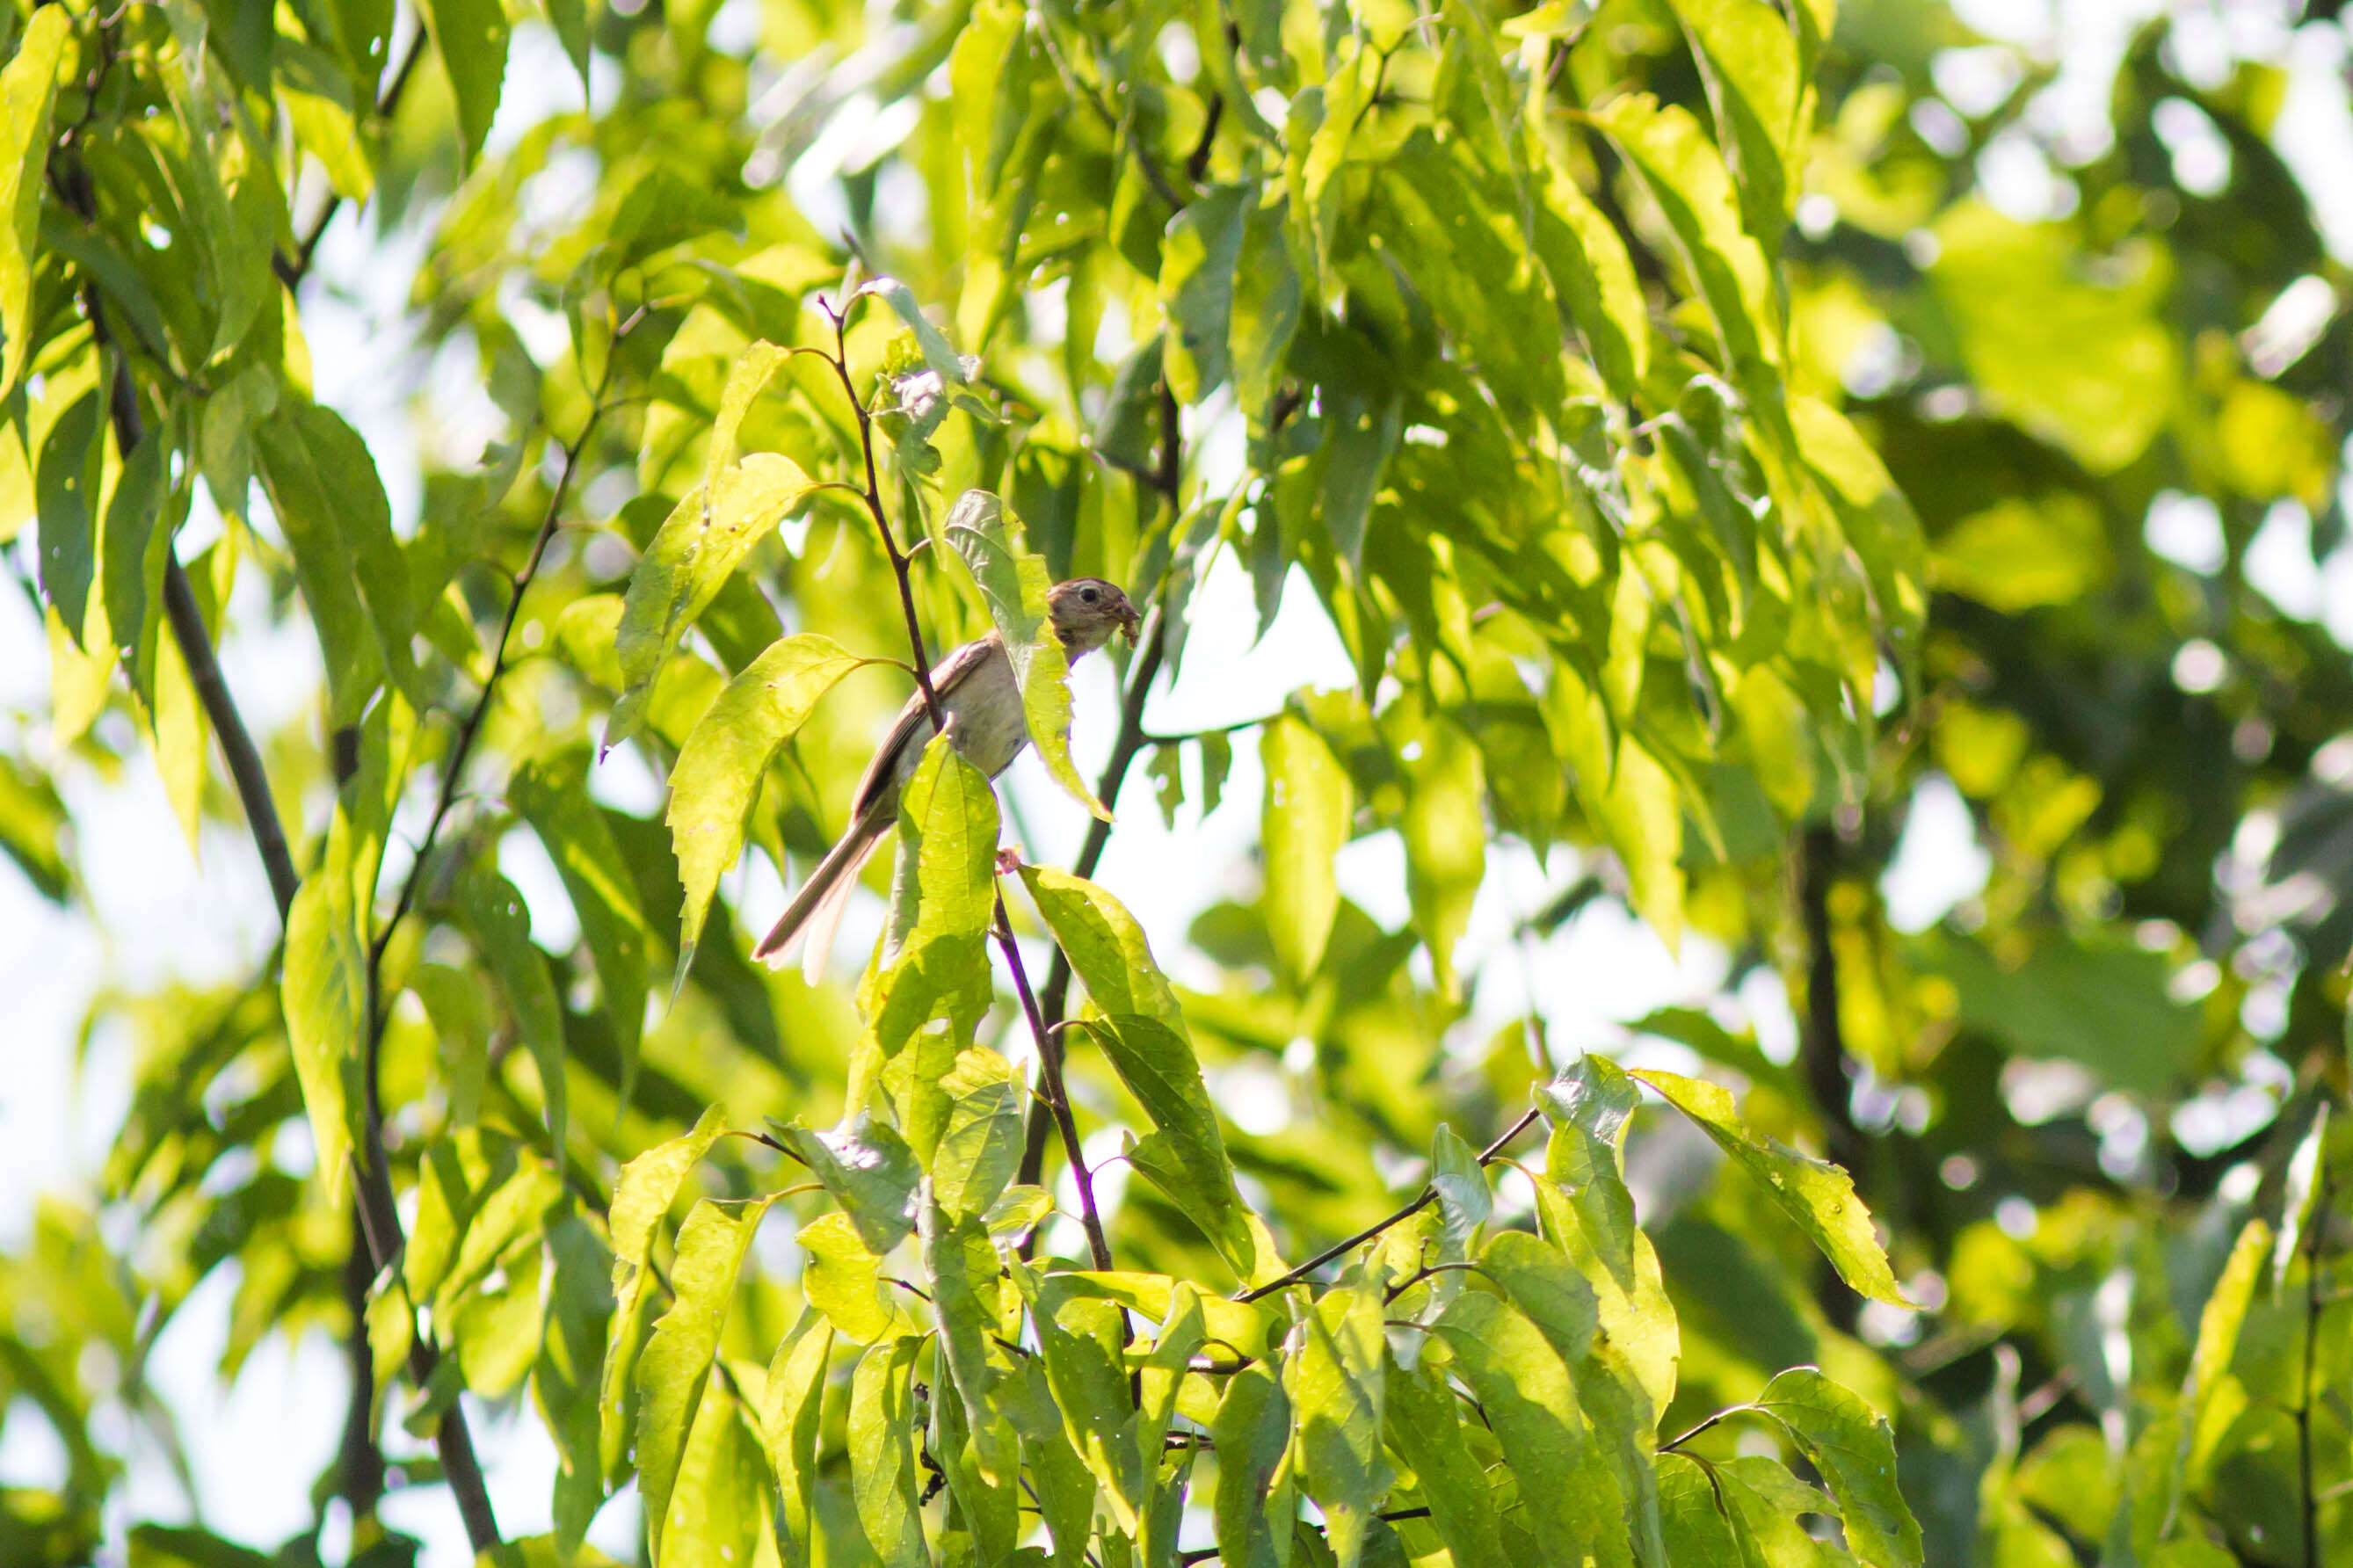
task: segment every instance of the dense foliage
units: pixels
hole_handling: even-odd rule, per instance
[[[2313,199],[2273,151],[2290,33],[2158,19],[2104,61],[2097,123],[2045,123],[2052,65],[1904,0],[1668,0],[918,5],[61,2],[10,10],[0,87],[0,545],[48,631],[50,705],[0,731],[0,850],[59,902],[103,821],[69,819],[58,775],[150,758],[185,827],[236,822],[266,868],[284,933],[262,971],[215,988],[108,995],[91,1022],[139,1039],[132,1103],[93,1191],[53,1197],[0,1270],[0,1419],[50,1428],[63,1474],[0,1490],[0,1560],[312,1563],[323,1537],[237,1544],[124,1504],[132,1452],[177,1452],[146,1356],[208,1274],[237,1279],[224,1378],[269,1336],[327,1333],[350,1348],[345,1438],[314,1493],[370,1564],[416,1552],[376,1512],[390,1487],[446,1489],[477,1552],[568,1562],[637,1498],[649,1563],[1242,1564],[2308,1564],[2353,1559],[2353,1333],[2340,1103],[2353,883],[2353,678],[2323,618],[2353,358]],[[881,721],[944,651],[993,628],[1012,651],[1040,762],[1092,822],[1069,867],[1031,859],[989,782],[939,743],[907,786],[863,972],[816,987],[748,962],[768,897],[830,843]],[[488,448],[386,450],[312,394],[322,237],[355,223],[412,282],[407,353],[480,388]],[[1590,1041],[1553,1027],[1534,977],[1611,912],[1720,963],[1711,994]],[[1257,811],[1255,868],[1157,955],[1103,858],[1115,834]],[[1237,695],[1230,725],[1169,734],[1150,715],[1187,659],[1264,634],[1287,594],[1337,633],[1350,682]],[[253,576],[318,658],[314,700],[284,733],[253,735],[215,656]],[[1120,583],[1147,614],[1112,712],[1074,710],[1044,591],[1082,573]],[[474,1445],[489,1408],[525,1411],[561,1456],[544,1537],[502,1538]],[[1915,921],[1890,909],[1938,813],[1987,851],[1983,887]],[[1344,895],[1335,863],[1366,839],[1397,848],[1399,921]],[[1550,873],[1504,942],[1465,941],[1509,868]],[[1256,619],[1204,612],[1213,574],[1247,577]],[[1274,1085],[1277,1131],[1231,1114]]]

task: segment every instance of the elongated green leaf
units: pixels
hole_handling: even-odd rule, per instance
[[[670,1498],[667,1521],[660,1531],[659,1568],[730,1568],[754,1561],[765,1534],[763,1517],[769,1510],[769,1482],[747,1412],[729,1384],[708,1386],[698,1406]]]
[[[1230,312],[1230,362],[1237,400],[1247,418],[1263,423],[1302,315],[1302,286],[1283,238],[1288,202],[1279,201],[1271,205],[1254,206],[1248,215],[1236,268]]]
[[[2262,1219],[2252,1219],[2242,1227],[2200,1315],[2195,1343],[2174,1417],[2180,1432],[2167,1487],[2167,1506],[2160,1535],[2170,1535],[2179,1510],[2201,1421],[2220,1383],[2229,1372],[2272,1240],[2270,1226]],[[1845,1498],[1833,1477],[1831,1490]]]
[[[509,785],[509,799],[533,829],[560,874],[597,973],[607,1016],[623,1057],[619,1095],[626,1106],[633,1091],[647,1004],[647,926],[637,887],[602,812],[588,794],[589,756],[583,748],[521,768]]]
[[[1048,596],[1051,584],[1045,558],[1028,551],[1019,521],[995,494],[974,489],[959,496],[945,522],[945,536],[969,570],[988,610],[1016,676],[1031,744],[1056,781],[1095,816],[1109,822],[1110,811],[1093,796],[1070,756],[1069,741],[1071,719],[1066,653],[1051,625]]]
[[[1136,1413],[1129,1382],[1121,1366],[1124,1309],[1085,1292],[1082,1284],[1053,1275],[1038,1281],[1026,1270],[1016,1274],[1030,1307],[1053,1403],[1060,1408],[1066,1439],[1101,1486],[1101,1496],[1121,1531],[1132,1535],[1137,1531],[1151,1478],[1144,1470],[1135,1448]]]
[[[913,1335],[873,1345],[860,1361],[853,1378],[848,1420],[848,1442],[852,1488],[858,1517],[877,1556],[887,1568],[925,1568],[931,1559],[925,1546],[915,1474],[912,1370],[923,1341]]]
[[[99,544],[99,578],[107,620],[119,658],[142,705],[153,711],[155,639],[162,605],[163,577],[172,546],[170,523],[163,521],[174,498],[169,497],[164,443],[152,432],[127,458],[107,505]]]
[[[1412,1468],[1423,1504],[1431,1510],[1431,1522],[1457,1563],[1508,1562],[1496,1528],[1497,1507],[1485,1475],[1466,1445],[1461,1410],[1442,1373],[1419,1357],[1412,1369],[1392,1361],[1387,1375],[1385,1419],[1388,1440]]]
[[[776,454],[751,454],[723,471],[715,486],[699,486],[677,504],[660,526],[632,574],[615,641],[625,686],[608,721],[603,744],[607,751],[640,729],[656,677],[681,640],[718,595],[745,554],[815,487],[797,463]]]
[[[667,816],[685,894],[676,987],[690,968],[718,879],[741,856],[746,820],[767,767],[837,681],[862,662],[824,637],[806,633],[775,643],[730,683],[689,734],[670,773],[670,797]]]
[[[1514,1469],[1526,1513],[1525,1526],[1547,1562],[1561,1568],[1578,1568],[1588,1554],[1604,1568],[1617,1568],[1632,1561],[1620,1486],[1587,1425],[1567,1366],[1529,1318],[1498,1296],[1471,1289],[1458,1296],[1435,1328],[1454,1355],[1458,1370],[1474,1392]]]
[[[1010,1063],[988,1048],[976,1046],[958,1054],[954,1070],[939,1083],[950,1104],[932,1162],[931,1178],[939,1205],[952,1215],[982,1215],[995,1204],[1017,1173],[1022,1150],[1024,1083]]]
[[[1048,868],[1024,867],[1021,874],[1034,901],[1098,1010],[1089,1025],[1122,1079],[1159,1131],[1185,1178],[1183,1192],[1172,1194],[1245,1280],[1256,1273],[1257,1252],[1213,1107],[1204,1086],[1181,1008],[1133,916],[1104,889]]]
[[[1230,365],[1229,339],[1236,289],[1236,270],[1247,226],[1258,198],[1256,185],[1220,186],[1203,194],[1170,220],[1163,246],[1158,287],[1160,302],[1170,327],[1165,348],[1165,365],[1170,389],[1184,404],[1197,404],[1226,378]]]
[[[64,6],[35,8],[10,59],[0,72],[0,211],[5,214],[5,228],[0,228],[0,333],[5,336],[5,359],[0,359],[0,397],[12,393],[30,356],[32,274],[36,258],[44,180],[50,146],[50,129],[62,51],[73,24]]]
[[[1764,372],[1779,359],[1778,319],[1767,261],[1756,240],[1742,227],[1732,181],[1716,149],[1690,114],[1675,105],[1662,106],[1647,94],[1626,94],[1595,112],[1594,120],[1620,146],[1661,207],[1715,324],[1736,383],[1751,395],[1772,392],[1775,384]]]
[[[1769,257],[1776,251],[1789,220],[1791,191],[1799,173],[1792,149],[1799,137],[1798,110],[1804,82],[1799,71],[1798,43],[1780,10],[1763,0],[1675,0],[1675,6],[1701,68],[1718,133],[1735,178],[1744,226]]]
[[[1348,778],[1321,737],[1297,715],[1285,714],[1270,722],[1261,732],[1261,756],[1265,780],[1261,836],[1265,863],[1265,903],[1268,931],[1285,973],[1297,979],[1312,974],[1320,962],[1339,906],[1333,858],[1348,839],[1354,801]]]
[[[371,458],[357,434],[332,410],[290,400],[255,425],[252,437],[259,470],[294,557],[296,571],[328,663],[332,723],[354,723],[387,670],[416,702],[422,700],[411,645],[416,627],[404,558],[390,529],[389,508]]]
[[[1324,1512],[1328,1540],[1340,1568],[1353,1568],[1359,1559],[1388,1475],[1381,1459],[1386,1357],[1380,1286],[1373,1282],[1336,1288],[1320,1298],[1302,1326],[1299,1352],[1286,1368],[1287,1391],[1296,1413],[1298,1460],[1303,1489]]]
[[[681,1227],[670,1274],[673,1300],[656,1326],[633,1374],[639,1396],[636,1447],[637,1467],[649,1536],[658,1562],[672,1490],[703,1393],[743,1257],[772,1198],[732,1201],[702,1199]]]
[[[1634,1272],[1636,1221],[1631,1196],[1624,1184],[1618,1163],[1627,1123],[1640,1101],[1640,1091],[1623,1071],[1608,1059],[1587,1053],[1540,1090],[1539,1099],[1555,1128],[1547,1145],[1546,1175],[1574,1207],[1584,1237],[1620,1286],[1631,1288]]]
[[[501,0],[427,0],[422,8],[455,99],[466,163],[470,165],[480,153],[499,108],[512,30]]]
[[[1898,1488],[1895,1447],[1890,1426],[1857,1395],[1810,1368],[1796,1368],[1774,1377],[1754,1405],[1779,1422],[1821,1476],[1841,1507],[1851,1551],[1873,1568],[1915,1568],[1923,1560],[1923,1536]]]
[[[859,295],[872,295],[882,299],[913,333],[927,368],[950,384],[963,384],[970,380],[971,367],[940,330],[928,320],[912,290],[903,283],[887,277],[869,281],[859,289]]]
[[[1568,1366],[1582,1363],[1592,1344],[1599,1323],[1596,1292],[1561,1251],[1525,1231],[1499,1231],[1480,1255],[1480,1270],[1531,1321]]]
[[[1485,781],[1479,750],[1461,727],[1432,716],[1418,727],[1401,767],[1408,787],[1400,827],[1406,848],[1408,892],[1416,924],[1424,939],[1442,995],[1458,994],[1452,951],[1469,924],[1472,908],[1485,873],[1487,829],[1483,809]]]
[[[888,1251],[914,1229],[916,1193],[923,1173],[906,1141],[887,1123],[861,1113],[828,1133],[797,1126],[781,1129],[778,1135],[799,1155],[850,1218],[869,1250],[879,1257]]]
[[[1035,1489],[1041,1515],[1053,1539],[1052,1562],[1060,1568],[1086,1563],[1097,1491],[1094,1476],[1071,1445],[1041,1356],[1023,1357],[1004,1385],[1004,1401],[1020,1439],[1025,1476]]]
[[[738,431],[753,403],[791,355],[788,350],[764,340],[753,342],[733,363],[722,393],[717,413],[708,441],[702,486],[705,495],[717,494],[721,477],[735,462]]]
[[[600,1446],[599,1394],[602,1360],[616,1302],[610,1279],[611,1256],[602,1237],[575,1205],[547,1229],[546,1245],[550,1270],[546,1330],[534,1372],[534,1391],[559,1455],[551,1511],[558,1542],[576,1548],[604,1497]]]
[[[459,900],[463,918],[488,968],[495,975],[515,1019],[517,1032],[531,1053],[538,1073],[552,1147],[560,1152],[565,1147],[568,1123],[568,1095],[562,1009],[545,955],[531,942],[529,912],[517,889],[486,863],[473,868],[462,880]]]
[[[1699,1460],[1679,1453],[1661,1457],[1660,1490],[1665,1542],[1673,1562],[1749,1565],[1758,1562],[1739,1514],[1728,1514],[1719,1506],[1716,1489]]]
[[[1810,1157],[1749,1130],[1737,1115],[1730,1093],[1719,1086],[1664,1072],[1645,1070],[1630,1075],[1655,1089],[1702,1128],[1738,1164],[1751,1175],[1831,1261],[1842,1279],[1862,1295],[1896,1306],[1912,1306],[1894,1279],[1866,1209],[1855,1193],[1852,1178],[1837,1165]]]
[[[280,997],[316,1155],[316,1168],[331,1201],[339,1203],[355,1151],[359,1147],[364,1103],[360,1080],[362,1037],[366,1016],[366,947],[352,893],[351,839],[339,816],[324,864],[301,885],[287,921]]]
[[[0,852],[15,862],[44,897],[62,904],[71,888],[71,870],[64,850],[64,837],[69,826],[69,817],[51,779],[19,766],[13,759],[0,756]]]
[[[2325,1143],[2330,1108],[2325,1100],[2316,1109],[2313,1122],[2290,1158],[2284,1184],[2281,1223],[2273,1253],[2272,1296],[2275,1302],[2285,1287],[2286,1278],[2313,1209],[2325,1157]]]
[[[53,424],[41,442],[36,471],[40,581],[43,594],[77,645],[85,645],[90,592],[97,576],[97,528],[106,445],[100,427],[101,402],[95,392],[79,396]]]
[[[1261,1363],[1246,1368],[1229,1378],[1210,1430],[1219,1462],[1214,1501],[1215,1541],[1222,1561],[1235,1568],[1288,1568],[1293,1553],[1292,1522],[1296,1511],[1293,1474],[1283,1466],[1292,1427],[1290,1401],[1278,1376]]]
[[[617,1481],[622,1475],[634,1405],[634,1372],[646,1328],[642,1311],[656,1281],[649,1261],[658,1226],[669,1211],[687,1176],[725,1129],[725,1118],[718,1106],[708,1107],[691,1131],[638,1156],[624,1166],[615,1185],[608,1223],[613,1260],[610,1282],[617,1307],[611,1321],[600,1384],[600,1455],[606,1479]]]
[[[827,1365],[835,1335],[831,1323],[815,1310],[806,1311],[777,1348],[767,1370],[761,1417],[763,1441],[780,1495],[778,1545],[786,1568],[807,1568],[814,1561],[815,1531],[813,1502]]]
[[[1466,1259],[1479,1230],[1493,1214],[1493,1199],[1483,1168],[1479,1164],[1477,1152],[1441,1122],[1434,1138],[1430,1186],[1436,1193],[1442,1218],[1443,1256],[1450,1260]]]
[[[1779,1460],[1766,1456],[1744,1456],[1715,1463],[1712,1478],[1725,1510],[1755,1543],[1755,1556],[1768,1568],[1849,1568],[1855,1559],[1830,1542],[1814,1540],[1800,1521],[1808,1513],[1835,1520],[1841,1515],[1838,1503],[1818,1489],[1797,1479]]]
[[[1650,334],[1646,307],[1623,239],[1577,184],[1551,139],[1544,138],[1546,163],[1539,174],[1534,239],[1535,255],[1548,275],[1556,300],[1578,332],[1609,391],[1620,400],[1632,398],[1648,371]]]
[[[961,1400],[982,1478],[993,1485],[1011,1483],[1018,1457],[1000,1445],[990,1398],[997,1376],[987,1359],[987,1342],[997,1321],[997,1256],[986,1230],[975,1215],[954,1219],[934,1201],[927,1201],[921,1210],[922,1258],[938,1325],[940,1353],[955,1397]]]

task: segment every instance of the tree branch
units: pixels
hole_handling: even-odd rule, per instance
[[[1301,1281],[1318,1268],[1382,1234],[1426,1207],[1438,1197],[1435,1186],[1426,1186],[1419,1196],[1386,1217],[1345,1240],[1333,1245],[1270,1283],[1243,1291],[1232,1299],[1239,1302],[1249,1303]],[[1495,1161],[1516,1137],[1539,1118],[1540,1111],[1533,1106],[1480,1154],[1478,1162],[1482,1168]]]
[[[290,293],[295,291],[308,273],[323,236],[345,201],[342,195],[331,191],[290,259],[282,252],[273,252],[271,262],[273,271]],[[392,116],[424,54],[429,36],[420,17],[401,64],[377,100],[375,114],[379,122]]]
[[[1012,975],[1015,987],[1039,1050],[1043,1100],[1060,1135],[1079,1197],[1082,1219],[1094,1268],[1106,1272],[1113,1269],[1113,1260],[1103,1226],[1070,1100],[1063,1071],[1063,1053],[1060,1034],[1043,1020],[1000,893],[996,900],[994,933]]]

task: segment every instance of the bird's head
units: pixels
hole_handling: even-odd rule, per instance
[[[1082,576],[1054,584],[1048,595],[1051,621],[1069,658],[1073,659],[1105,644],[1115,631],[1123,633],[1133,645],[1142,618],[1120,588],[1107,581]]]

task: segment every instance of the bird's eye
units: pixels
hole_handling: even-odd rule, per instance
[[[1082,589],[1080,595],[1082,602],[1089,605],[1096,604],[1100,596],[1098,590],[1091,586]]]

